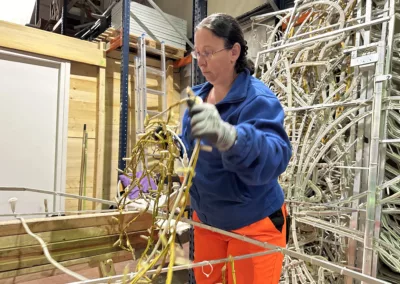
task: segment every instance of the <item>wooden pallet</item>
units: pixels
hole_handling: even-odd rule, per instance
[[[107,42],[107,51],[114,50],[122,45],[121,31],[114,28],[109,28],[97,37],[94,41],[101,42]],[[165,45],[166,58],[176,59],[180,59],[184,57],[186,50],[180,49],[169,45]],[[151,39],[146,39],[146,46],[157,49],[161,49],[161,43]],[[129,44],[131,48],[137,49],[138,39],[139,35],[130,34],[130,42]],[[148,53],[152,53],[149,49]]]

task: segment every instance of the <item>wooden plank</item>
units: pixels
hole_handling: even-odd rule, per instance
[[[51,264],[36,266],[22,269],[4,272],[0,272],[0,279],[4,279],[0,282],[3,284],[12,284],[25,282],[42,278],[46,278],[57,275],[64,274],[63,272],[57,269]],[[114,264],[115,263],[126,261],[132,259],[132,253],[125,251],[118,251],[84,258],[76,259],[60,262],[61,265],[68,268],[73,271],[79,271],[95,267],[97,268],[100,262],[105,260],[112,259]],[[139,256],[142,250],[137,250],[139,251],[135,254]]]
[[[98,48],[97,44],[41,30],[3,21],[0,21],[0,46],[7,48],[53,57],[105,67],[106,66],[105,53]]]
[[[104,151],[105,129],[105,112],[106,98],[105,94],[106,88],[105,86],[106,82],[106,71],[104,67],[99,67],[98,77],[97,100],[97,104],[96,139],[96,143],[95,150],[96,154],[95,165],[95,171],[93,185],[93,197],[98,198],[102,198],[104,190],[110,191],[103,187],[104,165]],[[104,43],[99,44],[101,50],[104,50]],[[93,203],[92,209],[96,209],[96,204]]]
[[[96,103],[79,101],[75,100],[70,100],[69,105],[69,110],[68,133],[68,137],[82,137],[83,133],[83,127],[86,123],[86,130],[88,133],[88,138],[96,138],[96,118],[97,112]]]
[[[117,234],[112,236],[100,239],[100,243],[95,241],[91,242],[91,239],[84,239],[80,241],[77,240],[73,242],[69,241],[66,241],[67,245],[62,244],[61,248],[55,249],[53,243],[48,245],[53,248],[50,252],[53,258],[59,262],[74,259],[84,258],[101,254],[123,250],[119,247],[113,244],[119,239],[119,235]],[[0,272],[2,272],[35,266],[49,264],[49,262],[43,254],[43,252],[29,253],[33,248],[31,247],[27,249],[23,248],[15,248],[14,251],[18,252],[18,255],[9,255],[0,259]],[[138,232],[128,232],[129,239],[133,247],[143,247],[147,242],[139,236],[142,235],[148,235],[147,231],[142,231]],[[87,228],[87,230],[91,230],[93,228]],[[56,245],[60,245],[60,243],[56,243]]]
[[[26,221],[30,229],[33,233],[48,232],[52,231],[74,229],[88,227],[93,227],[105,225],[115,225],[115,222],[112,217],[120,219],[123,224],[125,224],[137,216],[139,213],[125,212],[122,213],[116,212],[106,213],[88,214],[73,216],[64,216],[48,218],[28,219]],[[0,236],[8,236],[24,234],[26,233],[24,228],[19,220],[0,222]],[[146,222],[151,222],[152,218],[150,214],[143,214],[135,221]]]
[[[169,107],[174,104],[178,102],[180,99],[180,92],[179,92],[175,90],[174,81],[174,74],[173,61],[169,59],[166,63],[167,70],[166,79],[167,87],[166,85],[167,95],[167,106]],[[177,107],[177,108],[173,110],[173,117],[172,117],[174,122],[178,124],[180,117],[179,107]]]
[[[114,51],[107,53],[107,68],[108,70],[108,64],[110,64],[110,62],[108,60],[109,59],[113,59],[120,63],[121,57],[121,52],[119,51]],[[160,59],[156,59],[151,57],[147,57],[146,60],[146,65],[150,67],[159,68],[161,67],[161,63]],[[135,56],[137,56],[137,53],[131,52],[130,51],[129,58],[129,62],[134,64],[135,60]]]
[[[67,176],[66,188],[68,193],[72,193],[73,192],[68,189],[72,189],[79,188],[79,182],[80,180],[79,173],[75,172],[71,169],[71,170]],[[87,175],[87,179],[88,181],[93,180],[94,176],[92,175]],[[88,191],[91,191],[92,188],[88,187],[87,186]]]
[[[79,194],[81,164],[82,148],[82,138],[80,137],[74,138],[72,137],[68,137],[67,146],[67,150],[68,156],[67,160],[66,177],[66,193],[75,194]],[[93,197],[92,192],[93,186],[93,182],[95,159],[95,139],[88,139],[87,158],[86,185],[86,196]],[[77,210],[77,207],[69,206],[75,203],[73,202],[66,206],[66,210]]]
[[[95,255],[112,252],[114,251],[118,251],[119,249],[111,244],[108,244],[93,248],[91,247],[81,248],[70,248],[65,252],[59,253],[54,251],[52,254],[53,259],[58,262],[81,258],[89,257]],[[43,257],[24,258],[21,260],[17,260],[11,261],[7,260],[6,262],[0,261],[0,270],[1,272],[23,268],[26,268],[38,265],[43,265],[49,263],[45,256],[41,256]]]
[[[46,232],[36,233],[41,238],[47,243],[58,243],[63,241],[67,242],[78,239],[94,238],[99,236],[111,234],[113,235],[118,234],[118,227],[110,225],[102,225],[104,226],[91,227],[87,227],[74,229],[64,230],[60,230],[52,232]],[[20,235],[16,235],[10,236],[0,237],[0,251],[5,249],[18,248],[33,246],[38,243],[36,239],[27,234],[22,234]],[[139,222],[135,227],[139,224],[142,222]]]
[[[70,93],[69,102],[69,110],[68,137],[82,137],[83,125],[86,124],[89,138],[96,138],[96,111],[98,67],[80,63],[73,62],[71,66]],[[80,146],[78,146],[80,151]]]
[[[65,207],[67,211],[77,211],[79,202],[78,201],[77,199],[69,198],[65,198]],[[88,201],[87,200],[85,204],[88,209],[92,208],[93,204],[92,204],[93,202]],[[92,192],[93,189],[91,188],[87,188],[88,193],[89,192]],[[78,192],[79,192],[79,189],[72,189],[73,191]],[[99,203],[97,203],[95,202],[96,205],[100,207]]]
[[[77,78],[77,76],[73,75],[71,75],[70,80],[70,95],[69,97],[70,101],[77,101],[96,104],[96,100],[97,80],[98,79],[91,81],[89,77],[85,78]]]
[[[87,81],[90,81],[97,82],[97,76],[98,68],[95,66],[77,62],[72,62],[71,65],[71,76]]]

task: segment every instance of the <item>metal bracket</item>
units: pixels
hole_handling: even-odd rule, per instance
[[[351,60],[351,67],[365,65],[377,62],[378,60],[378,53],[374,53],[370,54],[362,56],[352,59]]]
[[[99,268],[101,276],[102,277],[106,277],[115,276],[116,274],[115,268],[112,259],[109,259],[105,261],[101,261],[99,264]]]
[[[387,81],[392,79],[392,75],[391,74],[387,74],[385,75],[379,75],[375,77],[375,82],[380,82]]]

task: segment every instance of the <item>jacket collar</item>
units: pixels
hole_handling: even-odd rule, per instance
[[[237,77],[233,83],[228,93],[223,100],[216,104],[219,105],[229,103],[234,103],[242,101],[246,98],[247,94],[248,87],[251,79],[251,76],[249,70],[245,69],[245,71],[239,73]],[[204,100],[209,93],[213,86],[211,83],[207,82],[206,83],[196,86],[192,90]]]

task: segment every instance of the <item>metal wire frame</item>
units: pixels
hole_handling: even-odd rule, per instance
[[[265,249],[270,253],[280,252],[304,261],[309,262],[312,264],[316,264],[329,270],[335,271],[343,275],[348,275],[358,280],[367,281],[367,283],[388,283],[388,282],[371,277],[336,264],[300,253],[263,242],[258,241],[247,237],[230,232],[222,230],[190,220],[182,217],[180,220],[189,224],[213,231],[221,234],[233,238],[256,245]],[[220,259],[212,261],[208,261],[180,266],[175,266],[171,269],[175,270],[185,269],[211,265],[214,263],[227,262],[228,259]],[[127,277],[126,275],[119,275],[100,279],[88,280],[74,282],[74,284],[103,283],[111,280],[115,282]],[[238,260],[250,257],[255,257],[263,255],[263,253],[259,253],[255,254],[239,256],[234,260]],[[153,273],[157,270],[152,271],[147,271],[147,273]],[[134,274],[127,276],[131,277],[136,276]],[[168,218],[167,214],[164,218]],[[161,211],[159,215],[162,215]]]
[[[259,19],[279,15],[280,22],[264,44],[265,50],[258,53],[256,66],[261,74],[257,75],[277,94],[285,108],[286,115],[285,124],[292,141],[294,156],[287,171],[281,179],[287,198],[292,203],[291,210],[294,220],[292,240],[296,250],[323,256],[335,262],[344,262],[350,267],[363,268],[365,273],[375,275],[379,258],[387,264],[396,262],[393,257],[389,259],[385,254],[395,255],[399,253],[392,245],[389,251],[380,251],[373,241],[379,242],[381,210],[377,199],[382,193],[383,173],[388,167],[385,163],[385,149],[386,133],[396,129],[393,117],[397,117],[396,112],[390,111],[394,103],[388,103],[386,94],[390,77],[391,42],[393,37],[394,1],[341,1],[341,7],[335,6],[335,1],[300,1],[289,11],[271,13],[254,18]],[[336,200],[351,200],[340,205],[343,209],[329,218],[327,209],[321,208],[314,213],[306,212],[332,223],[334,234],[328,232],[330,227],[325,225],[323,230],[317,231],[311,225],[317,221],[302,218],[304,208],[298,208],[299,202],[330,204]],[[293,274],[284,273],[282,281],[289,284],[289,278],[293,283],[306,281],[314,282],[310,275],[322,281],[320,277],[328,277],[325,281],[339,281],[338,275],[330,275],[299,264],[303,271],[293,270]],[[362,244],[353,238],[341,238],[336,230],[344,225],[365,234]],[[295,27],[296,20],[304,11],[309,13],[305,21]],[[277,30],[284,20],[287,27],[283,34]],[[392,150],[389,157],[396,158],[397,152]],[[346,283],[353,283],[353,279],[347,276]],[[361,249],[364,259],[355,253]],[[364,60],[370,60],[373,54],[374,58],[368,65]],[[397,210],[385,210],[386,215]],[[398,195],[387,200],[392,203]],[[346,21],[337,20],[345,15]],[[347,256],[343,249],[349,247]],[[317,233],[314,239],[307,237]],[[365,31],[360,32],[362,27],[367,27]],[[353,211],[349,217],[348,208]],[[391,119],[386,120],[389,112]]]
[[[376,279],[336,264],[300,253],[294,251],[289,249],[283,248],[263,242],[258,241],[247,237],[199,223],[182,217],[180,220],[189,224],[213,231],[233,238],[259,246],[267,250],[266,251],[257,253],[234,257],[233,260],[239,260],[247,258],[256,257],[267,254],[272,253],[280,252],[312,264],[316,264],[326,269],[334,271],[344,275],[348,275],[356,279],[367,281],[367,283],[388,283],[384,281]],[[172,268],[173,271],[211,265],[228,261],[230,259],[222,259],[191,264],[176,266]],[[104,281],[115,281],[123,279],[126,279],[127,275],[119,275],[121,276],[116,276],[98,279],[88,280],[83,280],[79,282],[73,282],[76,283],[104,283]],[[64,268],[57,263],[53,261],[52,263],[58,268],[64,272]],[[163,216],[167,219],[172,217],[162,212],[159,212],[159,216]],[[146,271],[147,274],[161,272],[158,269]],[[108,201],[102,200],[94,200],[84,197],[88,200],[103,203]],[[57,194],[50,191],[40,190],[41,193]],[[68,273],[72,273],[75,277],[80,278],[80,275],[68,270]],[[138,273],[131,273],[128,276],[132,278]],[[25,190],[37,192],[35,189],[27,189]],[[169,271],[168,268],[161,271],[162,272]],[[35,236],[38,240],[42,243],[39,237]],[[23,223],[23,218],[18,217]],[[148,213],[154,213],[151,209]],[[310,222],[315,222],[315,220],[311,220]],[[339,232],[339,233],[344,235],[343,232]],[[72,196],[71,197],[76,198],[76,196]],[[27,230],[29,233],[29,228]]]

